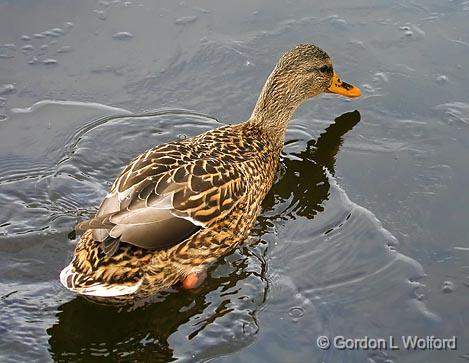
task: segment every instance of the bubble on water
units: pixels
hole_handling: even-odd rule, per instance
[[[133,38],[133,34],[129,32],[121,31],[122,32],[117,32],[112,35],[113,39],[118,40],[129,40]]]
[[[22,48],[23,51],[26,52],[33,51],[34,49],[34,47],[30,44],[26,44],[28,45],[24,45]]]
[[[57,38],[65,34],[64,30],[61,28],[53,28],[40,33],[40,35]],[[34,37],[38,38],[35,33]]]
[[[7,116],[4,114],[0,114],[0,121],[4,121],[7,120]]]
[[[425,37],[426,34],[422,29],[415,25],[410,25],[412,26],[405,25],[407,26],[401,26],[399,29],[403,31],[405,36],[407,37],[411,37],[415,39],[420,39],[424,37]]]
[[[40,50],[47,50],[49,47],[49,45],[45,44],[44,44],[40,46]]]
[[[191,24],[197,21],[198,19],[198,17],[196,16],[184,16],[186,17],[181,17],[175,20],[175,24],[178,25],[184,26],[185,25]]]
[[[446,281],[444,281],[442,285],[442,292],[446,293],[450,293],[454,291],[455,287],[453,282],[448,280]]]
[[[448,77],[445,75],[438,75],[436,78],[436,82],[441,85],[442,85],[448,82]]]
[[[65,28],[69,29],[73,27],[75,25],[71,22],[66,22],[65,24]]]
[[[46,58],[48,59],[44,59],[43,62],[42,60],[43,64],[48,65],[55,65],[57,64],[57,60],[50,58]]]
[[[39,39],[44,39],[46,36],[44,34],[40,33],[37,33],[33,35],[34,38]]]
[[[409,278],[408,281],[410,286],[411,286],[416,289],[419,288],[424,287],[425,285],[421,283],[421,282],[414,278]]]
[[[400,29],[404,31],[404,35],[408,37],[411,37],[413,34],[413,32],[409,26],[401,26]]]
[[[32,59],[28,61],[28,64],[33,65],[37,64],[39,63],[39,59],[37,57],[33,57]]]
[[[415,294],[417,295],[415,295],[417,299],[417,300],[422,301],[424,300],[425,296],[426,295],[419,293],[421,294],[417,293]]]
[[[49,31],[51,32],[58,35],[64,35],[65,32],[64,31],[62,28],[57,28],[59,27],[55,28],[54,28]]]
[[[70,46],[64,46],[60,47],[60,48],[56,50],[56,53],[62,54],[63,53],[68,53],[74,49]]]
[[[300,307],[296,306],[289,309],[288,314],[293,322],[297,322],[304,314],[304,309]]]
[[[6,43],[8,44],[4,44],[3,47],[13,50],[16,50],[16,44],[10,43]]]
[[[31,37],[27,35],[22,35],[20,38],[21,40],[26,41],[30,41],[31,39]]]
[[[61,35],[59,34],[58,34],[49,30],[46,31],[42,33],[42,34],[49,37],[58,37]]]
[[[16,93],[16,87],[12,84],[0,84],[0,95],[8,95]]]

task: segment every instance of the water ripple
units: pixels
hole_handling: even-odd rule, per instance
[[[66,235],[80,214],[91,214],[121,168],[139,153],[157,144],[194,135],[220,125],[216,119],[184,110],[162,110],[137,115],[125,110],[91,104],[44,101],[28,109],[15,111],[5,124],[11,139],[3,138],[0,144],[0,202],[11,207],[0,210],[0,240],[0,313],[7,318],[0,325],[0,331],[9,331],[0,345],[1,349],[21,361],[24,342],[38,348],[29,355],[42,360],[50,354],[56,361],[94,357],[140,360],[150,356],[157,361],[176,359],[201,361],[236,351],[271,337],[273,327],[284,327],[282,334],[292,334],[290,323],[305,333],[293,344],[306,344],[319,332],[334,332],[338,329],[331,317],[349,311],[358,305],[387,304],[381,297],[392,289],[395,298],[416,301],[415,286],[408,282],[418,280],[423,273],[419,264],[396,251],[397,241],[370,212],[352,202],[334,178],[335,158],[345,135],[361,119],[357,111],[342,115],[317,138],[308,131],[311,120],[295,119],[288,134],[277,181],[263,205],[263,211],[249,241],[213,266],[205,283],[197,291],[169,292],[130,307],[100,306],[76,297],[60,288],[57,278],[58,273],[68,260],[75,241],[67,242]],[[412,304],[414,310],[428,319],[438,319],[419,301]],[[278,324],[267,324],[265,319],[278,319]],[[116,322],[126,328],[114,329]]]

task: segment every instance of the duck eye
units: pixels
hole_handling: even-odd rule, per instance
[[[319,68],[320,72],[325,73],[327,73],[329,70],[329,66],[325,65],[324,65]]]

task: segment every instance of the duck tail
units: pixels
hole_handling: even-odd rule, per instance
[[[142,284],[143,278],[135,282],[111,283],[100,281],[96,281],[91,278],[80,273],[75,270],[72,263],[71,263],[63,269],[60,274],[60,281],[64,287],[71,291],[81,295],[100,297],[114,297],[126,295],[132,295],[136,293]]]
[[[142,284],[143,280],[139,266],[130,266],[127,259],[123,258],[121,254],[115,255],[115,247],[112,256],[107,256],[100,250],[102,243],[93,240],[91,230],[87,230],[82,236],[75,250],[74,257],[70,264],[63,269],[60,274],[60,281],[65,288],[75,293],[92,297],[115,297],[134,294],[138,291]]]

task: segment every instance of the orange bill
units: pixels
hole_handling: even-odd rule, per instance
[[[331,86],[328,88],[326,92],[330,93],[334,93],[350,97],[357,97],[361,95],[361,92],[359,88],[347,83],[342,81],[335,72],[334,72]]]

